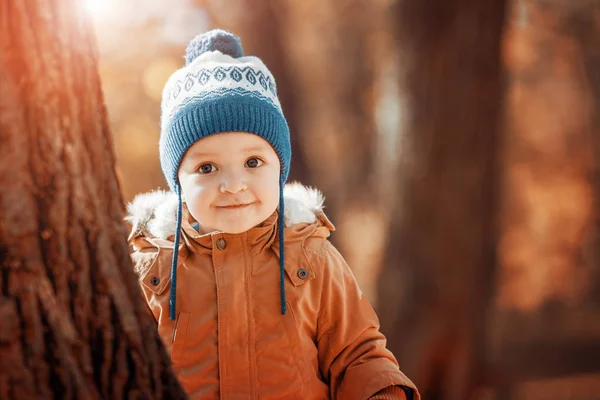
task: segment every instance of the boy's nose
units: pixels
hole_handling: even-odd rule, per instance
[[[223,193],[231,193],[233,194],[242,192],[247,190],[247,185],[245,181],[240,177],[231,175],[222,180],[220,187],[220,191]]]

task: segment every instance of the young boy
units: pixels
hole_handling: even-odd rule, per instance
[[[297,184],[285,186],[291,159],[289,130],[278,100],[274,78],[259,58],[244,55],[238,38],[227,31],[214,30],[196,37],[186,49],[186,66],[172,74],[163,91],[160,149],[161,166],[172,192],[154,192],[138,196],[128,207],[133,228],[129,239],[137,251],[132,255],[148,308],[156,320],[160,334],[171,355],[174,371],[192,399],[419,399],[419,395],[413,383],[401,373],[393,355],[386,348],[375,312],[357,285],[348,265],[327,239],[334,227],[323,213],[321,193]]]

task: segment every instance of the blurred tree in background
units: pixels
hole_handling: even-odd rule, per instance
[[[487,335],[490,384],[502,386],[501,398],[546,399],[596,399],[600,397],[600,316],[600,245],[599,236],[600,132],[599,117],[600,47],[596,46],[600,37],[600,1],[565,2],[550,0],[527,0],[513,3],[512,22],[507,28],[503,56],[509,82],[505,96],[504,149],[501,157],[502,175],[499,215],[498,269],[494,286],[494,297],[490,310]]]
[[[495,263],[496,232],[493,226],[498,188],[497,158],[501,149],[499,123],[502,114],[503,82],[500,53],[506,1],[435,1],[401,0],[392,10],[400,60],[400,85],[405,113],[398,156],[400,160],[395,177],[398,186],[395,207],[388,215],[392,222],[386,235],[389,239],[380,280],[379,303],[383,330],[388,333],[390,347],[400,360],[404,370],[417,384],[425,399],[469,399],[481,384],[485,363],[485,318],[490,302]]]

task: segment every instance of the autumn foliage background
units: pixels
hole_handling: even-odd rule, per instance
[[[321,189],[327,198],[326,210],[337,229],[332,238],[352,267],[361,286],[379,312],[383,328],[404,372],[421,388],[426,399],[459,399],[462,393],[478,399],[600,399],[600,243],[598,234],[600,143],[600,1],[516,0],[495,8],[477,5],[477,1],[431,2],[417,10],[413,28],[405,1],[311,0],[218,1],[214,0],[87,1],[93,17],[100,56],[100,73],[117,156],[117,173],[127,202],[140,192],[167,187],[159,167],[158,150],[161,90],[169,75],[183,64],[184,48],[193,35],[214,27],[225,28],[241,36],[246,54],[260,56],[276,77],[282,105],[292,131],[294,156],[290,178]],[[419,246],[432,253],[430,269],[423,257],[401,259],[389,252],[402,238],[392,234],[394,220],[424,213],[434,216],[453,215],[453,200],[439,197],[436,209],[427,208],[433,202],[404,202],[404,177],[409,168],[413,177],[435,173],[436,179],[427,180],[433,194],[462,192],[460,182],[483,182],[470,191],[473,209],[490,198],[490,213],[478,213],[485,223],[474,227],[473,237],[482,237],[483,253],[489,241],[491,250],[477,270],[460,269],[463,248],[452,240],[473,222],[459,216],[441,229],[414,234]],[[463,146],[458,158],[492,159],[491,167],[469,163],[444,176],[445,162],[421,163],[411,148],[421,133],[410,120],[414,112],[434,121],[457,104],[474,105],[458,110],[457,122],[465,126],[481,117],[474,106],[493,97],[496,84],[500,89],[496,116],[484,116],[491,124],[478,135],[495,135],[488,148]],[[494,48],[481,47],[491,20],[501,24],[498,74],[464,63],[469,72],[458,76],[453,95],[416,99],[408,86],[414,73],[421,85],[447,85],[443,64],[448,57],[472,57],[460,51],[495,52]],[[432,153],[440,142],[440,157],[447,157],[464,132],[460,125],[447,125],[428,138]],[[477,304],[476,318],[459,329],[465,304]],[[424,39],[417,47],[405,45],[413,30]],[[429,60],[427,64],[407,67],[407,60]],[[462,89],[477,96],[464,99]],[[427,57],[414,57],[411,52],[425,52]],[[470,29],[477,34],[453,34]],[[477,81],[477,91],[465,89]],[[476,230],[489,225],[491,233]],[[434,97],[436,86],[426,88]]]

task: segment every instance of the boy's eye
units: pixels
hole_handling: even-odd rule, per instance
[[[262,165],[263,163],[263,161],[257,158],[251,158],[246,161],[246,167],[251,168],[256,168]]]
[[[216,167],[214,165],[210,164],[204,164],[200,166],[199,171],[200,173],[204,174],[208,174],[212,172],[216,171]]]

